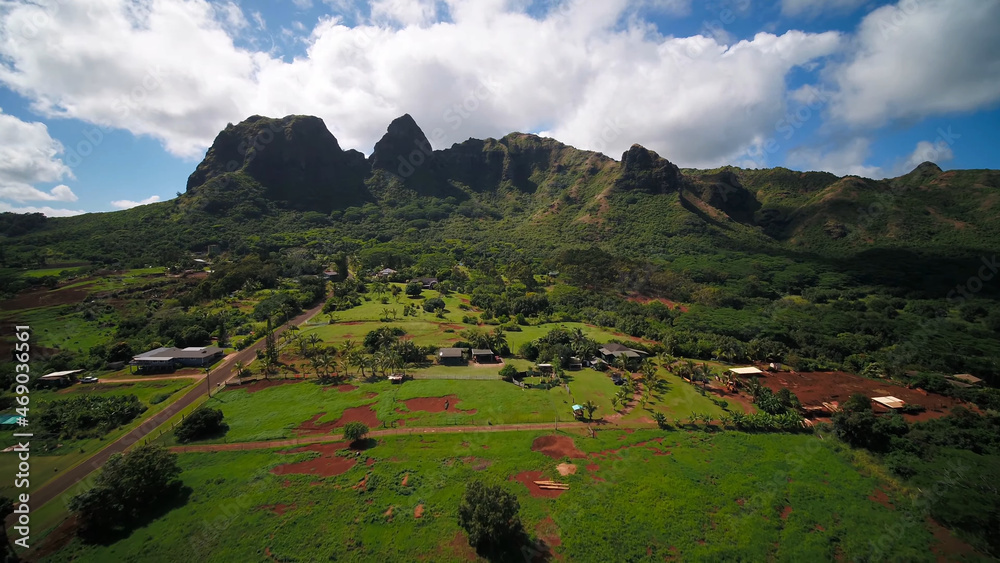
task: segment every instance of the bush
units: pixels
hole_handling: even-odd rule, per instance
[[[169,393],[162,393],[153,397],[149,402],[154,405],[161,403],[168,399],[172,395]]]
[[[84,396],[71,399],[54,401],[44,405],[40,418],[43,429],[61,437],[83,438],[100,436],[115,428],[128,423],[148,408],[134,395],[123,396]]]
[[[511,381],[518,374],[518,370],[512,365],[508,364],[499,370],[499,374],[504,380]]]
[[[406,295],[412,297],[416,297],[420,295],[422,291],[423,287],[420,282],[412,281],[407,284],[405,290]]]
[[[196,410],[182,421],[176,432],[177,440],[182,443],[219,436],[228,430],[228,426],[223,420],[224,416],[222,410],[203,407]]]
[[[426,300],[423,304],[423,309],[427,312],[443,311],[445,308],[445,302],[440,298],[433,298]]]

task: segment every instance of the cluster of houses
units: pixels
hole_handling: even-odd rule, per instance
[[[440,348],[437,354],[438,364],[445,365],[459,366],[466,365],[471,361],[477,364],[496,364],[502,362],[501,358],[491,349],[461,348]]]

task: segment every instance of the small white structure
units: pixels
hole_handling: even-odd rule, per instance
[[[893,396],[886,396],[882,397],[873,397],[871,400],[876,403],[889,409],[894,410],[902,408],[905,404],[905,402]]]
[[[755,367],[752,366],[748,367],[733,368],[728,371],[734,375],[741,376],[761,375],[765,372]]]

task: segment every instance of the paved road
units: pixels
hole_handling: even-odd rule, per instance
[[[37,511],[41,506],[51,501],[78,484],[84,489],[87,484],[81,482],[97,469],[101,467],[113,454],[122,452],[154,432],[159,426],[207,393],[210,386],[213,388],[234,376],[232,366],[238,360],[248,363],[256,358],[256,351],[265,347],[262,339],[250,347],[229,356],[208,375],[208,383],[194,388],[166,408],[151,417],[139,426],[110,444],[83,463],[64,472],[44,485],[31,495],[31,506],[33,511]],[[323,304],[321,304],[291,320],[291,324],[300,325],[313,316],[321,312]],[[275,329],[275,337],[279,336],[287,328],[287,324]]]

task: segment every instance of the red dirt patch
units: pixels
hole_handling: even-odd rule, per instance
[[[0,302],[0,310],[9,311],[81,303],[91,293],[85,286],[78,288],[34,291],[23,293],[12,299]]]
[[[585,458],[586,454],[578,449],[575,445],[573,439],[567,436],[555,436],[551,435],[538,437],[533,441],[531,449],[541,453],[554,459],[560,459],[565,457],[576,458]]]
[[[489,467],[493,462],[489,460],[469,456],[469,457],[462,458],[462,462],[466,465],[470,466],[473,470],[478,471],[482,471]]]
[[[788,505],[783,508],[781,515],[780,515],[782,520],[786,520],[793,511],[793,510],[792,506]]]
[[[366,466],[369,467],[373,466],[376,462],[375,458],[367,458],[366,461]]]
[[[259,506],[258,509],[269,510],[275,514],[282,515],[287,512],[293,510],[297,508],[295,503],[289,505],[282,504],[266,505]]]
[[[907,403],[919,404],[927,408],[925,412],[913,415],[907,414],[902,415],[909,421],[922,421],[946,416],[954,406],[965,405],[961,400],[898,385],[887,381],[870,379],[844,372],[789,372],[769,373],[760,378],[761,383],[776,392],[784,386],[796,394],[804,406],[818,406],[825,402],[836,401],[843,404],[853,393],[859,393],[869,396],[891,395],[901,399]]]
[[[890,509],[895,511],[895,508],[892,504],[886,492],[880,489],[876,489],[868,498],[870,501],[877,502]]]
[[[415,507],[414,512],[414,518],[418,519],[423,517],[424,509],[424,505],[420,504]]]
[[[330,421],[322,423],[316,422],[327,413],[320,413],[314,416],[309,420],[299,425],[295,430],[298,435],[314,435],[330,433],[334,429],[342,427],[349,422],[357,421],[363,423],[370,428],[374,428],[381,425],[381,421],[379,421],[375,412],[370,405],[362,405],[362,406],[346,409],[340,418],[335,421]]]
[[[315,444],[281,452],[285,454],[299,453],[311,451],[322,454],[309,460],[274,467],[271,471],[275,475],[300,474],[328,477],[343,474],[354,466],[358,460],[351,457],[337,457],[336,452],[346,447],[346,443],[340,442],[327,444]]]
[[[301,381],[293,380],[262,380],[251,383],[247,385],[239,386],[240,389],[246,390],[247,393],[254,393],[273,387],[289,384],[299,383]]]
[[[589,464],[585,466],[588,471],[594,472],[598,471],[600,469],[599,465],[595,464]]]
[[[926,517],[926,521],[927,525],[934,537],[935,542],[931,547],[931,551],[936,555],[938,561],[966,560],[966,555],[970,559],[977,559],[983,557],[973,547],[953,534],[930,517]]]
[[[401,486],[408,486],[408,481],[409,473],[405,474],[403,480],[402,478]]]
[[[539,498],[556,498],[566,491],[562,490],[551,490],[541,489],[534,481],[543,479],[541,471],[528,471],[517,474],[513,479],[519,481],[527,487],[531,496]]]
[[[343,384],[336,386],[337,391],[343,393],[350,392],[359,388],[355,385],[349,384]]]
[[[368,399],[374,398],[378,396],[378,392],[368,392],[363,395],[363,398]]]
[[[442,397],[434,397],[416,398],[403,401],[409,411],[421,411],[433,413],[444,412],[447,410],[453,410],[465,414],[474,414],[478,411],[474,409],[470,410],[461,410],[456,407],[460,400],[457,396],[453,395]]]
[[[385,517],[391,519],[393,512],[393,511],[395,507],[394,506],[390,506],[384,514]]]

